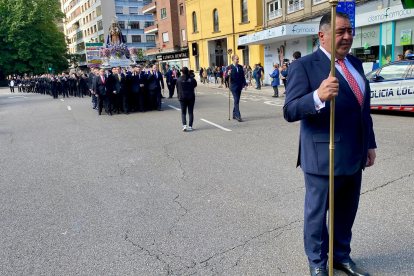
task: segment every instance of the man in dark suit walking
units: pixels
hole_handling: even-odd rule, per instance
[[[128,110],[127,101],[126,80],[126,76],[122,74],[121,73],[121,67],[117,67],[115,72],[113,72],[113,76],[115,88],[115,99],[116,97],[115,106],[116,112],[118,115],[122,104],[125,114],[127,115],[129,114]]]
[[[304,171],[306,191],[305,200],[304,243],[306,253],[308,257],[311,275],[328,276],[327,268],[329,238],[326,222],[328,208],[329,172],[330,100],[336,97],[335,144],[335,163],[334,253],[334,268],[344,271],[349,276],[366,276],[370,275],[355,265],[350,256],[351,231],[358,207],[361,185],[362,170],[373,165],[376,157],[375,152],[376,145],[372,119],[370,113],[370,89],[369,82],[365,77],[362,65],[360,60],[348,54],[353,42],[353,31],[348,15],[337,12],[336,30],[331,31],[331,15],[327,14],[322,17],[319,30],[320,48],[315,52],[293,62],[289,68],[289,73],[284,110],[284,118],[290,122],[301,120],[299,153],[297,165]],[[335,65],[336,69],[335,78],[330,76],[331,40],[332,32],[336,40]]]
[[[242,122],[241,113],[240,115],[239,105],[241,94],[241,92],[243,88],[247,89],[247,84],[246,82],[244,73],[243,68],[239,63],[239,58],[237,55],[233,55],[232,60],[233,63],[228,67],[226,71],[229,76],[230,79],[231,77],[231,82],[230,89],[232,93],[234,100],[233,119],[240,121],[238,122]]]
[[[147,78],[145,74],[141,69],[141,67],[136,67],[131,77],[131,88],[133,96],[133,108],[138,111],[139,110],[140,112],[144,112],[144,89]]]
[[[161,91],[164,91],[164,83],[162,74],[158,71],[158,67],[157,65],[153,65],[152,69],[148,75],[147,80],[148,78],[148,88],[150,92],[150,105],[152,110],[156,105],[157,110],[159,111],[163,111],[161,108],[161,97],[162,99]]]
[[[176,86],[177,80],[178,77],[180,76],[179,71],[180,70],[175,69],[175,66],[173,65],[170,70],[169,65],[168,65],[166,66],[167,70],[165,74],[167,85],[167,86],[169,90],[169,99],[173,98]]]
[[[98,76],[98,72],[99,72],[98,68],[91,68],[91,70],[89,76],[89,90],[91,94],[92,99],[93,109],[96,109],[96,104],[97,100],[95,94],[95,86],[94,88],[95,82],[95,77]]]
[[[106,97],[109,97],[112,90],[113,91],[114,90],[114,86],[112,82],[105,76],[105,69],[100,69],[99,74],[100,75],[95,77],[95,82],[94,86],[95,90],[95,95],[97,99],[98,115],[101,115],[103,105],[106,100]],[[110,110],[108,105],[106,105],[106,111],[111,117],[112,115],[111,110]]]

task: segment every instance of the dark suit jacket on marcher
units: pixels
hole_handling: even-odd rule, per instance
[[[95,93],[101,96],[103,96],[111,94],[113,92],[114,88],[113,82],[111,82],[110,78],[109,78],[105,76],[105,83],[103,83],[102,78],[101,76],[95,76],[95,83],[94,85],[95,89]]]
[[[143,89],[144,88],[146,83],[147,79],[147,75],[143,72],[139,75],[138,74],[134,76],[133,74],[131,77],[131,86],[132,92],[136,93],[139,92],[140,88],[140,84],[142,84],[144,85]]]
[[[306,173],[321,175],[329,175],[329,143],[330,101],[325,102],[325,107],[318,112],[315,108],[313,96],[313,92],[317,90],[322,82],[330,75],[330,60],[322,50],[318,49],[317,51],[293,62],[289,68],[289,77],[287,85],[284,109],[284,117],[289,122],[301,120],[299,152],[297,165]],[[364,101],[361,107],[354,93],[348,84],[347,80],[336,70],[336,76],[339,81],[339,94],[336,99],[335,142],[335,175],[354,175],[360,168],[364,169],[366,165],[368,149],[376,148],[375,138],[372,119],[370,113],[370,89],[369,82],[365,77],[361,61],[355,57],[348,54],[347,58],[365,81]]]
[[[244,73],[243,68],[241,65],[237,65],[237,69],[232,63],[231,65],[227,67],[226,72],[229,72],[229,69],[231,69],[231,79],[230,90],[233,92],[238,92],[242,90],[246,85],[246,81]]]
[[[149,73],[147,78],[148,80],[148,88],[150,91],[158,89],[164,89],[164,82],[162,74],[159,71],[157,72],[158,78],[155,77],[155,73],[153,74]]]
[[[126,88],[126,79],[125,75],[121,74],[120,73],[121,78],[121,82],[119,79],[119,74],[112,74],[115,88],[116,93],[124,92]]]
[[[171,69],[169,69],[165,74],[167,85],[168,83],[172,83],[174,81],[173,74],[173,70]],[[174,80],[177,80],[180,76],[180,71],[176,69],[175,68],[176,74],[176,79]]]

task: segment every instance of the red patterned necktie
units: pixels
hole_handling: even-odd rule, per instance
[[[102,79],[103,84],[105,84],[105,78],[103,76]]]
[[[349,71],[347,68],[343,59],[338,59],[337,61],[340,65],[345,75],[347,80],[357,99],[361,107],[362,107],[364,97],[361,91],[357,82],[354,77]]]

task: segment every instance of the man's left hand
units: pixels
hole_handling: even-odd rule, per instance
[[[247,91],[247,86],[245,86],[245,91]]]
[[[376,158],[376,154],[375,149],[368,149],[368,156],[367,160],[366,167],[370,167],[373,166]]]

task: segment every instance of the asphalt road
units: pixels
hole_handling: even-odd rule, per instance
[[[178,99],[164,100],[164,111],[125,115],[99,116],[91,107],[90,98],[55,100],[48,96],[29,94],[9,94],[7,89],[0,89],[0,275],[136,275],[140,276],[181,275],[253,275],[309,275],[302,239],[304,194],[303,174],[299,168],[295,168],[300,124],[284,122],[282,111],[283,99],[272,99],[269,91],[243,93],[241,105],[243,123],[228,119],[228,91],[201,86],[196,100],[194,132],[183,133],[179,112],[168,105],[179,108]],[[376,165],[364,172],[361,201],[354,229],[352,257],[374,276],[412,276],[414,272],[413,198],[414,162],[414,118],[400,113],[376,113],[373,117],[378,147]],[[231,131],[219,128],[200,119],[207,120]]]

